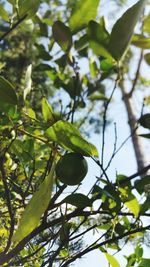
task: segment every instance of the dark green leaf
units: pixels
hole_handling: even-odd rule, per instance
[[[19,0],[18,5],[19,9],[19,13],[20,17],[25,16],[23,15],[27,15],[27,17],[28,19],[34,16],[36,13],[38,9],[40,4],[40,0],[28,1],[30,0]]]
[[[61,146],[67,150],[76,152],[80,153],[85,156],[98,156],[98,152],[95,146],[92,144],[88,142],[82,137],[80,133],[71,123],[63,121],[60,120],[54,124],[46,130],[46,135],[51,141],[55,141],[56,142]]]
[[[91,204],[91,200],[88,197],[84,195],[79,193],[74,193],[76,194],[72,194],[66,197],[63,201],[65,203],[67,203],[77,207],[83,209],[86,207],[90,207],[92,203]]]
[[[150,134],[140,134],[142,135],[138,135],[145,138],[150,139]]]
[[[107,46],[109,42],[110,37],[108,33],[104,27],[100,24],[94,21],[90,21],[88,25],[87,33],[89,40],[90,47],[91,47],[93,51],[96,55],[101,56],[108,58],[112,58],[112,57],[108,50],[107,51]]]
[[[140,267],[146,267],[150,266],[150,259],[143,258],[141,261],[141,263],[137,266]]]
[[[150,113],[146,113],[148,114],[144,114],[139,120],[139,122],[141,125],[142,126],[145,128],[146,128],[150,129]]]
[[[10,82],[1,76],[0,77],[0,101],[8,103],[13,105],[17,105],[18,101],[17,96],[15,92],[14,87]]]
[[[112,55],[116,60],[120,60],[123,55],[125,52],[130,42],[131,38],[133,34],[134,29],[137,22],[146,3],[146,0],[140,0],[134,5],[125,12],[121,18],[117,21],[113,27],[110,37],[109,48],[109,50]]]
[[[150,53],[148,53],[144,55],[144,58],[147,64],[150,65]]]
[[[71,48],[72,44],[72,37],[70,29],[65,24],[60,21],[56,21],[53,25],[52,30],[54,39],[62,49],[63,51],[67,51]]]
[[[134,186],[136,190],[137,190],[139,194],[142,194],[144,191],[144,187],[149,184],[150,184],[150,176],[144,176],[146,177],[142,177],[142,179],[139,179],[134,182]]]
[[[79,40],[75,41],[74,46],[75,44],[75,49],[79,51],[87,47],[88,45],[88,38],[87,34],[86,34],[82,36]]]
[[[72,12],[69,23],[71,30],[75,33],[80,30],[86,27],[89,21],[96,18],[98,6],[99,6],[100,0],[83,0],[77,0],[79,1],[75,1],[75,5],[72,11]]]

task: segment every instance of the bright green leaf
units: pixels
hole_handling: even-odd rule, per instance
[[[66,197],[63,201],[65,203],[67,203],[82,209],[86,207],[90,207],[91,205],[92,204],[90,199],[86,196],[80,193],[74,193],[76,194],[72,194]]]
[[[55,121],[54,114],[53,110],[50,104],[46,99],[46,98],[43,97],[42,100],[41,104],[42,106],[42,114],[45,121],[47,122],[50,121],[48,122],[53,122]]]
[[[0,4],[0,17],[4,20],[9,22],[9,15],[5,9],[4,8],[2,4]]]
[[[71,30],[75,33],[80,30],[86,27],[89,21],[96,18],[98,6],[99,6],[100,0],[81,0],[77,0],[79,1],[75,1],[75,5],[72,12],[69,23]]]
[[[131,44],[132,44],[137,47],[144,49],[150,49],[150,38],[144,36],[139,34],[135,34],[135,36],[134,34],[131,40]]]
[[[1,76],[0,77],[0,100],[5,103],[5,102],[13,105],[17,105],[18,101],[17,96],[15,92],[14,87],[10,82]]]
[[[144,19],[143,24],[143,31],[149,33],[150,35],[150,12],[147,17]]]
[[[100,94],[93,94],[89,96],[89,98],[91,101],[95,101],[99,100],[103,101],[107,101],[108,99],[104,94],[98,93]]]
[[[140,209],[140,206],[136,198],[133,194],[131,194],[129,200],[124,203],[127,208],[136,216],[134,217],[138,217]]]
[[[65,24],[60,21],[56,21],[53,25],[52,30],[54,39],[62,49],[63,51],[67,51],[71,48],[72,44],[72,37],[70,29]]]
[[[120,267],[120,266],[119,262],[115,259],[115,257],[108,253],[105,253],[105,255],[109,263],[112,267]]]
[[[88,142],[82,137],[80,133],[71,123],[60,120],[47,129],[46,132],[47,137],[52,141],[54,141],[67,150],[76,152],[80,153],[85,156],[98,156],[98,152],[95,146],[92,144]]]
[[[114,59],[118,60],[122,57],[126,50],[130,42],[136,24],[146,3],[146,0],[140,0],[134,5],[125,12],[121,18],[117,21],[113,27],[110,37],[109,48],[110,53],[111,53],[114,58]]]
[[[50,172],[45,179],[41,184],[38,191],[36,191],[31,199],[28,204],[23,214],[22,215],[18,228],[15,233],[13,237],[13,242],[16,243],[20,242],[21,240],[29,234],[39,225],[40,219],[43,213],[44,213],[48,206],[51,198],[52,189],[53,185],[54,174],[55,168],[55,161],[53,161],[53,164]]]

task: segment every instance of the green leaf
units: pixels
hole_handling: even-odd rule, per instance
[[[149,184],[150,184],[150,175],[146,176],[141,178],[143,179],[139,179],[134,182],[134,186],[136,190],[137,190],[139,194],[142,194],[144,191],[144,187]]]
[[[112,256],[112,255],[108,253],[104,253],[109,263],[112,267],[120,267],[120,265],[118,261],[113,257],[115,256]]]
[[[98,156],[98,152],[95,146],[92,144],[88,142],[82,137],[80,133],[71,123],[60,120],[54,124],[46,130],[46,135],[51,141],[55,141],[56,142],[61,146],[67,150],[76,152],[80,153],[85,156]]]
[[[74,46],[75,44],[75,48],[78,52],[79,51],[87,47],[88,45],[88,38],[87,34],[86,34],[82,36],[79,40],[75,41]]]
[[[89,21],[96,18],[98,6],[99,6],[100,0],[81,0],[77,0],[79,1],[75,1],[75,5],[72,11],[72,12],[69,23],[71,30],[75,33],[82,29],[86,27]]]
[[[52,29],[53,35],[55,42],[57,42],[57,44],[61,47],[63,51],[67,51],[71,48],[72,44],[72,37],[70,29],[65,24],[60,21],[56,21],[53,25]]]
[[[144,36],[139,34],[135,34],[135,36],[134,34],[131,40],[131,44],[132,44],[137,47],[144,49],[150,49],[150,38]]]
[[[89,98],[91,101],[95,101],[99,100],[103,101],[107,101],[108,99],[104,94],[98,93],[100,94],[93,94],[89,96]]]
[[[92,204],[90,199],[86,196],[82,194],[78,193],[74,193],[76,194],[72,194],[66,197],[63,201],[65,203],[67,203],[77,207],[81,209],[84,209],[86,207],[91,207],[91,203]]]
[[[28,19],[34,16],[36,13],[38,9],[40,4],[40,0],[28,1],[30,0],[19,0],[18,3],[19,13],[20,17],[25,16],[23,15],[27,15],[27,17]]]
[[[150,259],[146,258],[148,259],[144,258],[140,261],[142,262],[137,266],[140,267],[146,267],[150,266]]]
[[[110,37],[109,48],[109,50],[112,55],[116,60],[120,60],[123,55],[125,52],[130,42],[131,38],[133,34],[134,29],[137,22],[146,3],[146,0],[140,0],[134,5],[125,12],[121,18],[117,21],[113,27]]]
[[[147,17],[144,19],[143,24],[143,31],[148,33],[149,35],[150,33],[150,12]]]
[[[140,206],[136,198],[133,194],[130,194],[129,199],[128,201],[124,202],[125,206],[136,216],[134,217],[138,217],[140,209]]]
[[[25,88],[23,94],[24,99],[25,101],[28,94],[29,94],[32,88],[32,80],[31,76],[32,72],[32,65],[30,64],[27,68],[25,76],[25,82],[24,80],[25,86]]]
[[[45,179],[41,184],[38,191],[36,191],[31,199],[28,204],[23,214],[22,215],[18,228],[14,234],[13,239],[12,239],[14,243],[18,243],[19,242],[29,234],[39,225],[40,219],[43,213],[44,213],[48,206],[51,198],[52,189],[53,185],[54,174],[55,168],[55,161],[53,161],[53,164],[50,172]]]
[[[112,59],[112,57],[107,48],[107,46],[109,42],[110,37],[109,34],[104,27],[104,26],[94,21],[90,21],[88,25],[87,33],[89,40],[90,47],[91,47],[93,51],[96,55],[101,56]]]
[[[2,4],[0,4],[0,17],[4,20],[9,22],[10,18],[9,20],[9,15],[5,9],[4,8]]]
[[[150,53],[148,53],[144,55],[144,58],[147,64],[150,65]]]
[[[1,76],[0,77],[0,99],[3,103],[4,102],[14,105],[17,105],[18,101],[17,96],[15,92],[14,87],[10,82]]]
[[[146,113],[148,114],[144,114],[139,120],[140,125],[144,127],[145,128],[146,128],[150,129],[150,113]]]
[[[150,139],[150,134],[143,134],[139,135],[139,136]]]
[[[42,106],[42,113],[43,117],[46,122],[51,122],[53,123],[55,121],[54,114],[53,110],[50,104],[46,99],[47,98],[43,97],[41,102]]]

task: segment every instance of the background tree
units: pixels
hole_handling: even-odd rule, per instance
[[[139,115],[135,114],[132,103],[139,89],[145,89],[149,82],[146,78],[141,76],[140,69],[143,62],[149,63],[149,54],[144,50],[150,48],[148,2],[143,0],[138,1],[117,20],[110,32],[106,29],[105,20],[99,11],[100,0],[72,1],[33,1],[11,1],[1,2],[0,11],[1,20],[0,25],[1,36],[0,41],[1,63],[0,90],[0,112],[1,116],[0,125],[0,170],[1,174],[0,191],[1,216],[0,221],[0,266],[51,266],[67,266],[88,253],[97,249],[104,253],[108,261],[113,266],[120,266],[116,259],[110,253],[109,249],[121,250],[121,240],[126,243],[134,239],[136,243],[135,252],[128,257],[126,267],[133,266],[144,267],[149,265],[150,259],[143,258],[142,244],[145,236],[148,232],[150,225],[145,225],[143,218],[149,217],[149,177],[148,172],[150,164],[146,165],[139,139],[143,137],[150,138],[149,132],[143,134],[140,138],[137,132],[139,125],[150,130],[150,114],[146,111],[150,96],[143,92]],[[131,133],[131,137],[137,161],[137,172],[129,177],[117,174],[115,180],[111,180],[108,175],[108,171],[113,159],[129,138],[129,137],[117,148],[117,130],[115,126],[115,135],[114,148],[111,156],[106,163],[105,153],[106,133],[107,127],[114,127],[108,119],[108,114],[111,101],[115,99],[114,93],[118,90],[122,92],[122,100],[126,107]],[[91,158],[94,164],[99,167],[99,176],[93,179],[93,184],[89,188],[89,193],[85,195],[80,193],[81,182],[87,172],[86,157]],[[96,147],[87,140],[91,131],[98,133],[101,139],[100,157]],[[85,245],[84,237],[94,230],[98,230],[98,239]],[[88,67],[83,75],[82,59],[84,59]],[[137,65],[133,64],[135,55],[139,54],[139,59]],[[134,34],[134,29],[139,21],[137,29],[138,34]],[[131,68],[135,74],[135,78],[130,78],[133,74]],[[135,46],[141,49],[135,51]]]

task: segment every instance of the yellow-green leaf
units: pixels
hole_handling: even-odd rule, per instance
[[[68,122],[60,120],[54,124],[46,130],[46,135],[51,141],[55,141],[56,142],[61,146],[67,150],[76,152],[80,153],[85,156],[98,156],[98,152],[95,146],[92,144],[86,141],[81,135],[79,131],[80,130],[77,130],[75,126]]]
[[[150,12],[147,17],[144,19],[143,24],[143,31],[149,33],[150,35]]]
[[[120,267],[120,265],[118,261],[114,258],[115,257],[108,253],[105,253],[105,255],[109,263],[112,267]]]
[[[49,204],[51,197],[52,190],[54,177],[55,166],[55,162],[54,160],[50,172],[45,179],[41,184],[38,191],[36,191],[31,199],[28,204],[23,214],[22,215],[18,228],[15,233],[12,239],[14,243],[18,243],[19,242],[29,234],[38,226],[40,222],[40,218],[47,208]]]
[[[45,121],[48,122],[48,121],[50,122],[54,122],[55,120],[53,110],[50,104],[45,97],[43,97],[41,102],[42,108],[42,114]]]
[[[135,217],[138,217],[140,209],[140,206],[135,196],[132,194],[129,200],[124,203],[127,208],[133,213]]]

